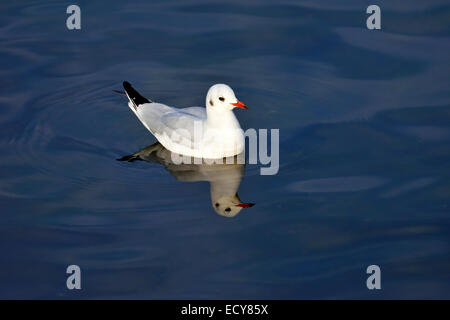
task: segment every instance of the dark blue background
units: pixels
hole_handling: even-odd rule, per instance
[[[81,1],[82,30],[69,32],[66,27],[66,1],[1,1],[0,6],[0,298],[271,298],[450,298],[450,232],[449,207],[450,185],[449,5],[447,1],[377,1],[382,10],[382,31],[367,31],[365,10],[371,1],[217,1]],[[146,163],[122,163],[115,160],[156,141],[128,109],[124,97],[112,93],[126,79],[151,99],[178,106],[202,105],[208,86],[218,82],[228,83],[252,110],[235,112],[243,128],[280,128],[280,174],[260,177],[258,165],[248,166],[238,194],[244,201],[257,203],[231,220],[220,216],[211,209],[208,183],[177,182],[161,165]],[[377,263],[382,270],[382,291],[369,291],[366,287],[366,266]],[[66,290],[66,266],[76,264],[82,268],[82,291]]]

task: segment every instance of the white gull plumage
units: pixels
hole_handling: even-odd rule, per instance
[[[215,84],[208,91],[206,98],[206,108],[200,107],[177,108],[168,106],[164,104],[150,101],[139,94],[128,82],[124,82],[125,93],[129,99],[129,107],[143,124],[157,139],[167,149],[175,153],[200,158],[215,159],[233,156],[243,152],[245,145],[244,135],[239,123],[232,110],[236,107],[247,109],[244,103],[237,100],[233,91],[227,84]]]

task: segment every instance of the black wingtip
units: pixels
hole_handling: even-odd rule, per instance
[[[137,160],[140,160],[139,156],[133,155],[128,155],[126,156],[125,156],[121,158],[115,159],[118,161],[122,161],[133,162]]]
[[[131,89],[132,87],[130,83],[126,81],[123,82],[123,86],[127,91],[127,89]]]
[[[123,84],[123,86],[128,96],[132,102],[135,106],[136,109],[140,104],[151,103],[151,100],[148,99],[144,97],[138,92],[134,89],[130,83],[126,81],[124,81]]]

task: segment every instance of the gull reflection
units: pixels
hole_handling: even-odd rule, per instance
[[[173,161],[172,152],[163,147],[160,143],[157,142],[131,155],[126,156],[117,160],[132,162],[138,160],[162,164],[177,180],[190,182],[203,181],[210,181],[210,189],[211,203],[213,208],[219,215],[227,217],[234,217],[243,209],[253,207],[254,203],[245,203],[241,201],[237,193],[240,184],[244,173],[244,164],[237,164],[236,155],[233,164],[216,164],[208,164],[203,162],[202,164],[178,164]]]

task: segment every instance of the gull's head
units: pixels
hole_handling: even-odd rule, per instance
[[[246,105],[238,100],[235,95],[233,90],[226,84],[214,84],[208,91],[206,98],[206,107],[211,110],[231,110],[236,107],[244,109],[249,109]]]
[[[217,199],[212,200],[212,205],[215,211],[220,215],[226,217],[233,217],[237,215],[242,209],[247,208],[254,206],[254,203],[242,203],[237,194],[233,196],[224,196]]]

